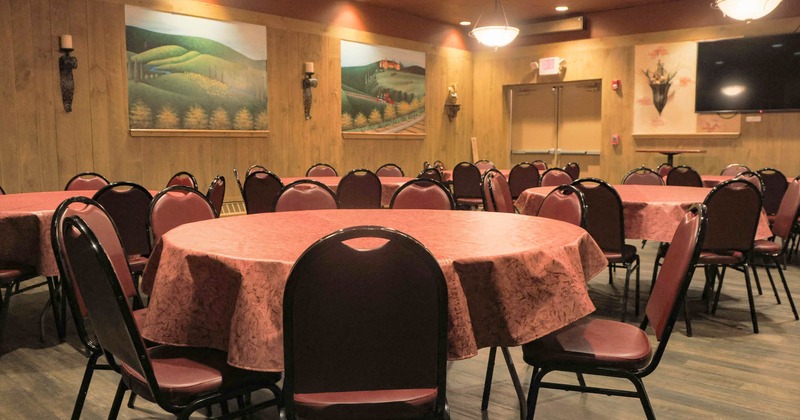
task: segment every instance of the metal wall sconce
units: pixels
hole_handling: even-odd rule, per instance
[[[314,62],[304,62],[304,68],[305,78],[302,80],[303,98],[305,117],[306,121],[311,119],[310,109],[311,111],[312,95],[311,88],[315,88],[318,84],[318,80],[312,77],[314,74]]]
[[[60,50],[63,54],[59,59],[59,63],[61,90],[63,106],[66,112],[72,112],[72,102],[74,94],[74,81],[72,71],[77,68],[77,58],[69,55],[73,50],[72,35],[61,35],[59,38],[59,44]]]
[[[455,119],[460,109],[460,105],[457,102],[458,94],[456,89],[458,85],[453,84],[448,87],[448,97],[444,107],[449,120],[451,122]]]

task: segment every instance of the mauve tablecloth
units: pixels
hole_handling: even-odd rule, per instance
[[[384,207],[388,207],[395,192],[405,183],[413,179],[408,177],[379,177],[382,187],[381,205]],[[333,192],[337,192],[338,184],[343,177],[288,177],[286,178],[280,178],[284,185],[287,185],[292,182],[304,179],[310,179],[318,181],[331,188]]]

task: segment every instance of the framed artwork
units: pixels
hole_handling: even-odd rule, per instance
[[[342,132],[347,133],[413,135],[425,135],[425,98],[426,94],[425,53],[421,52],[383,46],[371,45],[341,40],[342,112],[341,116]]]
[[[125,5],[126,29],[126,56],[128,83],[128,105],[129,125],[131,130],[164,130],[261,131],[268,130],[267,107],[267,66],[266,27],[242,23],[220,21],[162,12]]]
[[[678,42],[672,43],[641,45],[635,47],[634,119],[633,134],[640,137],[701,136],[722,136],[739,135],[741,120],[739,115],[705,114],[698,114],[694,112],[695,107],[697,46],[697,42]]]

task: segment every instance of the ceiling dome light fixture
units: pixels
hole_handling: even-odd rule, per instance
[[[711,5],[721,10],[723,14],[731,18],[744,21],[749,21],[761,18],[772,12],[783,0],[715,0]]]
[[[519,33],[519,29],[513,26],[509,26],[505,11],[500,0],[495,0],[495,9],[493,14],[484,20],[487,21],[483,26],[479,26],[483,14],[478,18],[473,29],[468,35],[475,38],[479,43],[496,49],[507,45],[513,41]]]

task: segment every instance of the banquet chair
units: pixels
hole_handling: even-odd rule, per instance
[[[185,186],[191,188],[198,189],[198,185],[196,180],[194,176],[190,173],[185,171],[181,171],[173,175],[168,182],[165,188],[168,188],[172,186],[176,186],[180,185]]]
[[[0,195],[5,195],[6,193],[2,187],[1,185],[0,187]]]
[[[493,162],[487,159],[482,159],[480,160],[479,160],[474,163],[476,167],[480,170],[482,174],[486,172],[487,170],[496,168]]]
[[[234,167],[233,170],[234,178],[236,181],[240,192],[243,198],[244,195],[243,188],[243,184],[240,178],[237,168]]]
[[[403,170],[397,165],[393,163],[386,163],[378,168],[375,173],[379,177],[405,177]]]
[[[283,386],[285,410],[281,418],[375,419],[450,418],[446,397],[446,365],[448,296],[445,278],[438,263],[423,245],[410,236],[389,228],[374,226],[357,226],[335,232],[319,240],[304,252],[294,265],[285,286],[283,305],[283,334],[285,377]]]
[[[221,175],[217,175],[211,183],[206,193],[206,198],[211,202],[214,209],[218,215],[221,215],[225,194],[226,189],[225,178]]]
[[[664,182],[662,176],[657,172],[642,165],[641,167],[631,170],[623,177],[622,182],[623,185],[652,185],[663,186]]]
[[[789,184],[785,175],[778,170],[773,168],[763,168],[756,171],[761,177],[764,184],[763,199],[763,206],[769,218],[771,223],[774,222],[775,216],[779,209],[781,202]]]
[[[545,197],[538,211],[537,216],[563,221],[584,228],[586,227],[586,215],[587,209],[585,199],[583,193],[573,185],[566,184],[557,187]]]
[[[2,345],[5,326],[9,311],[12,296],[16,295],[41,286],[47,285],[50,295],[54,315],[57,327],[59,324],[59,317],[57,308],[55,302],[57,302],[57,294],[55,281],[54,277],[41,277],[37,275],[35,267],[14,262],[8,261],[0,261],[0,345]]]
[[[469,162],[461,162],[453,168],[453,194],[458,209],[472,209],[476,208],[482,204],[481,177],[481,171],[473,164]]]
[[[508,177],[508,182],[512,198],[517,199],[524,190],[540,186],[539,185],[539,171],[533,163],[523,162],[515,165],[511,170]]]
[[[754,185],[762,196],[763,201],[763,196],[765,189],[764,183],[759,174],[755,172],[747,170],[737,175],[734,179],[742,179],[747,181]]]
[[[151,243],[154,247],[160,240],[162,236],[170,230],[181,225],[193,222],[217,218],[218,216],[211,202],[201,193],[195,189],[184,186],[174,186],[163,190],[154,197],[150,205],[148,215]]]
[[[540,172],[546,171],[548,168],[548,166],[545,161],[541,160],[542,159],[538,159],[531,162]]]
[[[580,175],[580,167],[578,163],[576,162],[569,162],[564,168],[565,171],[571,176],[572,180],[574,180],[579,179]]]
[[[136,284],[144,270],[151,250],[148,228],[148,210],[153,197],[150,192],[140,185],[129,182],[117,182],[105,186],[95,193],[92,199],[102,206],[114,222],[126,251],[131,273]]]
[[[247,170],[245,174],[245,178],[255,172],[269,172],[267,168],[261,165],[257,164],[252,164]]]
[[[645,316],[638,328],[626,323],[594,318],[583,318],[557,331],[522,346],[524,361],[534,367],[528,396],[527,419],[533,419],[540,389],[544,388],[638,398],[648,419],[655,419],[655,414],[648,397],[642,379],[655,371],[661,361],[673,329],[682,302],[690,283],[705,231],[706,215],[702,205],[695,204],[691,207],[678,226],[673,237],[672,245],[666,255],[663,268],[645,310]],[[544,377],[553,371],[559,371],[626,379],[634,385],[635,391],[551,382],[544,382]],[[652,328],[658,344],[654,351],[646,330],[649,324]]]
[[[271,172],[254,172],[245,179],[243,191],[242,195],[247,214],[253,214],[269,212],[274,212],[274,202],[284,185],[278,176]]]
[[[482,190],[484,211],[508,213],[514,213],[516,212],[508,183],[502,173],[496,169],[490,169],[485,172],[482,178],[481,186]]]
[[[338,209],[340,207],[335,193],[323,183],[313,180],[303,179],[291,183],[283,187],[274,202],[274,211],[278,212],[285,211]]]
[[[336,195],[339,202],[339,208],[346,209],[381,209],[382,187],[381,182],[377,175],[368,169],[355,169],[348,172],[338,183]]]
[[[72,271],[89,315],[95,335],[104,352],[118,365],[121,377],[108,418],[117,418],[125,392],[129,390],[182,419],[187,419],[196,410],[262,389],[269,389],[275,398],[250,406],[236,413],[241,415],[278,404],[280,391],[276,384],[280,378],[279,373],[249,371],[228,366],[226,353],[216,349],[166,346],[146,347],[118,279],[119,272],[112,261],[123,256],[119,249],[108,249],[78,215],[64,219],[62,233],[63,252]]]
[[[720,175],[733,176],[739,175],[743,172],[750,171],[748,167],[742,164],[734,163],[735,164],[730,164],[725,167],[720,173]]]
[[[72,177],[66,184],[64,189],[65,191],[84,190],[97,190],[110,183],[104,176],[94,172],[82,172]]]
[[[656,172],[664,179],[673,168],[673,166],[667,163],[662,163],[657,167]]]
[[[560,185],[569,184],[574,181],[571,175],[563,169],[559,168],[551,168],[546,170],[545,170],[540,179],[540,186],[556,186]]]
[[[338,176],[337,172],[331,165],[324,163],[318,163],[311,166],[306,172],[305,176],[309,177],[332,176]]]
[[[440,172],[446,170],[446,168],[442,161],[438,160],[435,160],[432,165],[432,167],[439,170]]]
[[[635,288],[635,316],[639,315],[640,260],[635,247],[625,243],[624,219],[622,201],[616,190],[609,184],[597,178],[584,178],[575,181],[571,184],[583,193],[587,208],[586,219],[586,229],[597,243],[608,260],[609,274],[609,283],[613,283],[613,277],[612,268],[623,267],[626,271],[622,300],[622,321],[625,322],[631,272],[636,271]]]
[[[682,165],[672,168],[667,175],[665,184],[668,186],[703,187],[702,179],[699,173],[690,166]]]
[[[755,240],[753,248],[753,259],[757,257],[761,258],[779,303],[780,303],[770,271],[770,267],[767,260],[771,260],[778,272],[782,281],[786,295],[796,320],[800,319],[789,289],[787,281],[781,268],[781,262],[786,263],[786,259],[792,227],[800,213],[800,180],[794,180],[788,187],[784,195],[774,222],[771,228],[774,238],[781,238],[781,244],[770,240]],[[754,278],[758,278],[756,262],[751,260],[753,266]]]
[[[447,187],[435,179],[418,178],[409,181],[405,183],[396,190],[390,202],[390,208],[395,209],[421,209],[444,210],[454,210],[456,205],[452,195]]]
[[[438,182],[442,183],[442,173],[437,169],[432,167],[422,170],[417,176],[417,178],[424,179],[432,179]]]
[[[63,244],[63,226],[66,219],[73,216],[79,216],[93,231],[99,243],[109,250],[114,250],[114,255],[127,255],[116,227],[111,217],[101,205],[94,200],[80,196],[70,198],[61,203],[55,211],[51,226],[51,243],[58,267],[61,280],[62,301],[61,306],[61,330],[65,329],[66,317],[66,305],[68,304],[71,312],[75,329],[88,357],[83,377],[74,406],[71,418],[78,420],[95,370],[119,370],[117,365],[112,362],[104,364],[97,363],[104,352],[87,328],[88,311],[76,282],[74,274],[67,260]],[[118,274],[117,278],[125,299],[132,304],[134,321],[140,326],[144,320],[147,312],[135,287],[126,258],[114,258],[110,261]],[[133,405],[133,394],[129,405]]]

